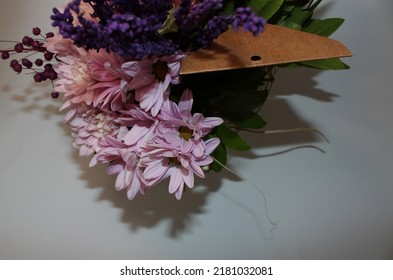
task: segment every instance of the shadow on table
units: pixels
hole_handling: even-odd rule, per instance
[[[172,238],[177,238],[183,233],[191,231],[195,215],[207,214],[208,197],[211,193],[218,191],[224,178],[231,180],[240,180],[231,174],[227,174],[223,176],[216,174],[208,174],[203,183],[210,187],[207,187],[200,184],[202,180],[196,180],[196,184],[193,190],[186,188],[181,200],[177,200],[174,196],[168,193],[168,180],[164,181],[149,190],[145,196],[139,194],[131,201],[127,199],[125,190],[117,192],[114,188],[116,177],[107,175],[105,170],[106,166],[102,164],[92,168],[88,167],[89,159],[81,158],[76,151],[73,155],[74,160],[80,165],[81,171],[81,178],[86,181],[89,188],[100,188],[101,192],[97,200],[100,201],[110,201],[115,207],[123,210],[121,221],[130,225],[131,232],[136,232],[142,228],[154,228],[163,222],[168,221],[169,225],[168,230],[168,236]]]

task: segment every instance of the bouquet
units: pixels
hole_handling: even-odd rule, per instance
[[[240,130],[259,131],[267,124],[257,112],[265,102],[278,67],[317,67],[323,69],[345,69],[349,67],[337,57],[350,56],[349,51],[338,42],[325,38],[334,32],[344,21],[337,18],[321,20],[313,18],[313,13],[321,1],[303,0],[118,0],[72,0],[60,8],[54,8],[51,17],[54,32],[43,33],[37,26],[11,48],[0,51],[3,60],[10,60],[10,66],[16,73],[29,72],[36,83],[50,81],[53,85],[52,98],[62,98],[64,102],[60,109],[65,112],[65,122],[72,128],[73,144],[81,156],[91,156],[90,167],[100,163],[108,164],[107,174],[117,176],[115,190],[126,190],[128,199],[133,199],[138,193],[143,194],[168,178],[168,191],[180,200],[185,189],[194,187],[194,176],[202,178],[211,170],[218,172],[225,168],[228,149],[247,150],[251,148],[239,134]]]

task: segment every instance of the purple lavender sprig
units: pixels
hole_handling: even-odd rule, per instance
[[[87,19],[80,13],[79,8],[80,0],[73,0],[65,9],[63,13],[56,9],[53,10],[53,14],[51,18],[53,21],[52,25],[59,28],[60,34],[65,38],[70,38],[78,47],[82,47],[88,49],[105,49],[113,51],[122,56],[138,59],[145,57],[156,57],[174,54],[181,52],[180,48],[170,40],[160,35],[158,31],[167,17],[171,1],[156,0],[134,1],[117,0],[107,1],[83,1],[92,5],[94,12],[93,16],[100,18],[97,22]],[[78,15],[77,19],[80,25],[74,25],[75,20],[72,11]]]
[[[121,56],[133,59],[141,59],[145,57],[159,57],[182,53],[202,47],[207,47],[222,33],[232,25],[236,31],[241,25],[245,31],[250,31],[256,36],[263,31],[265,21],[259,17],[248,7],[237,8],[234,15],[225,16],[220,14],[223,6],[223,0],[201,0],[194,4],[191,0],[183,0],[172,15],[170,14],[171,0],[142,0],[138,1],[120,0],[98,0],[94,1],[82,0],[86,3],[90,4],[94,11],[92,20],[85,16],[79,9],[81,0],[72,0],[62,12],[55,8],[52,17],[54,27],[58,27],[60,33],[63,37],[72,39],[76,46],[87,49],[104,49],[115,52]],[[173,16],[177,26],[176,31],[160,34],[160,30],[167,18]]]
[[[254,36],[258,36],[264,29],[264,25],[266,24],[266,21],[262,18],[258,16],[254,13],[250,7],[238,7],[235,11],[234,19],[232,23],[233,28],[236,32],[240,26],[242,26],[244,32],[252,32]]]

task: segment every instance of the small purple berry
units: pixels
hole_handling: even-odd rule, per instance
[[[40,28],[36,27],[34,29],[33,27],[32,33],[37,36],[41,34],[41,32]]]
[[[1,56],[2,59],[4,60],[9,58],[10,56],[9,52],[7,51],[2,51]]]
[[[38,83],[42,81],[43,81],[43,75],[41,73],[38,73],[34,74],[34,81]]]
[[[57,99],[59,97],[59,93],[56,91],[52,91],[51,96],[53,99]]]
[[[11,66],[14,71],[19,74],[20,73],[22,72],[22,65],[18,62],[16,63]]]
[[[42,66],[43,64],[43,60],[41,59],[37,59],[36,58],[35,63],[37,66]]]
[[[51,80],[53,80],[57,79],[57,74],[54,69],[50,69],[52,70],[46,70],[44,71],[47,78]]]
[[[47,34],[46,32],[46,38],[51,38],[55,36],[56,35],[52,32],[48,32]]]
[[[19,53],[23,52],[24,48],[22,43],[18,43],[14,46],[14,50],[18,53]]]
[[[52,69],[52,67],[53,69],[52,64],[49,63],[45,65],[44,68],[47,72],[48,71]]]
[[[52,60],[53,56],[53,53],[47,52],[44,54],[44,58],[48,61]]]
[[[18,61],[16,59],[12,59],[14,60],[11,60],[10,65],[10,67],[12,67],[17,64],[18,64]]]
[[[41,47],[41,43],[39,41],[35,40],[31,43],[31,46],[35,49],[37,49]]]
[[[23,58],[22,61],[22,65],[29,69],[33,66],[32,62],[29,60],[25,58]]]
[[[26,46],[30,46],[33,40],[32,38],[28,36],[24,36],[22,40],[22,44]]]

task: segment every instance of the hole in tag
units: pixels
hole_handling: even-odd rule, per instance
[[[253,57],[252,55],[250,59],[253,61],[260,61],[262,59],[261,56],[257,55],[253,55]]]

